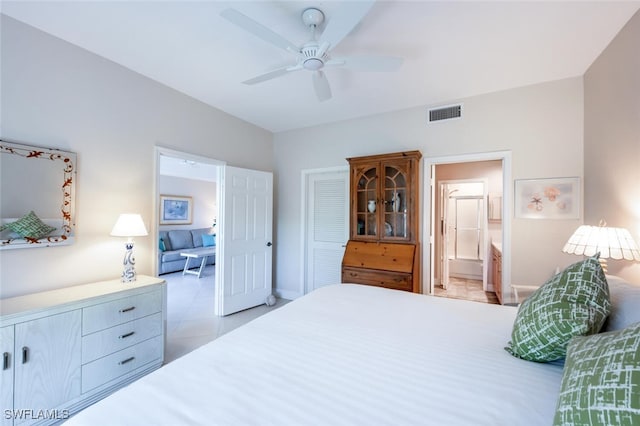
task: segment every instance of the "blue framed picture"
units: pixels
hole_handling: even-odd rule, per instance
[[[169,225],[192,224],[192,197],[184,196],[160,195],[160,225]]]

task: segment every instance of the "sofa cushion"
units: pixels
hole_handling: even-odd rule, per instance
[[[164,252],[161,257],[161,260],[163,263],[168,262],[179,260],[185,260],[186,258],[180,255],[181,251],[179,249],[178,251]]]
[[[163,241],[164,245],[164,250],[162,251],[169,251],[173,250],[171,246],[168,234],[169,231],[159,231],[159,239]]]
[[[214,233],[213,235],[209,234],[203,234],[202,237],[202,241],[203,247],[208,247],[215,246],[216,244],[216,236]]]
[[[179,250],[187,248],[192,248],[194,247],[192,238],[190,230],[172,230],[168,232],[168,238],[170,242],[171,250]]]
[[[197,248],[203,246],[203,242],[202,235],[210,234],[212,231],[212,229],[207,227],[208,228],[204,228],[192,229],[191,231],[193,242],[193,247]]]

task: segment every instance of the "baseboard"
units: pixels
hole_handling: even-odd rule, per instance
[[[274,293],[277,297],[288,300],[294,300],[304,295],[300,293],[295,291],[274,289]]]

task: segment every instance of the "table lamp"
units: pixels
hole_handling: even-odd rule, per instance
[[[135,263],[135,259],[133,255],[133,237],[149,235],[143,222],[141,215],[137,214],[120,214],[118,219],[111,232],[110,236],[127,237],[125,257],[123,261],[124,269],[121,278],[121,282],[132,282],[136,280]]]
[[[607,258],[619,260],[640,261],[640,250],[638,246],[627,229],[621,228],[607,227],[606,222],[601,221],[599,226],[581,225],[573,234],[565,245],[562,251],[566,253],[579,255],[590,256],[600,253],[599,259],[602,267],[605,273],[607,272]]]

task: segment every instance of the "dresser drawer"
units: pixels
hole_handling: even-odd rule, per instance
[[[102,357],[162,334],[162,316],[160,312],[152,315],[87,335],[82,337],[82,365]]]
[[[342,283],[351,283],[371,285],[393,289],[409,291],[413,291],[412,280],[412,275],[404,273],[384,271],[369,269],[364,269],[347,267],[343,267],[342,272]]]
[[[158,336],[89,363],[82,366],[82,392],[84,393],[104,384],[148,363],[162,359],[164,349],[163,344],[163,336]]]
[[[153,314],[161,311],[162,303],[162,294],[160,290],[151,292],[140,294],[88,307],[83,309],[83,335],[85,335]]]

